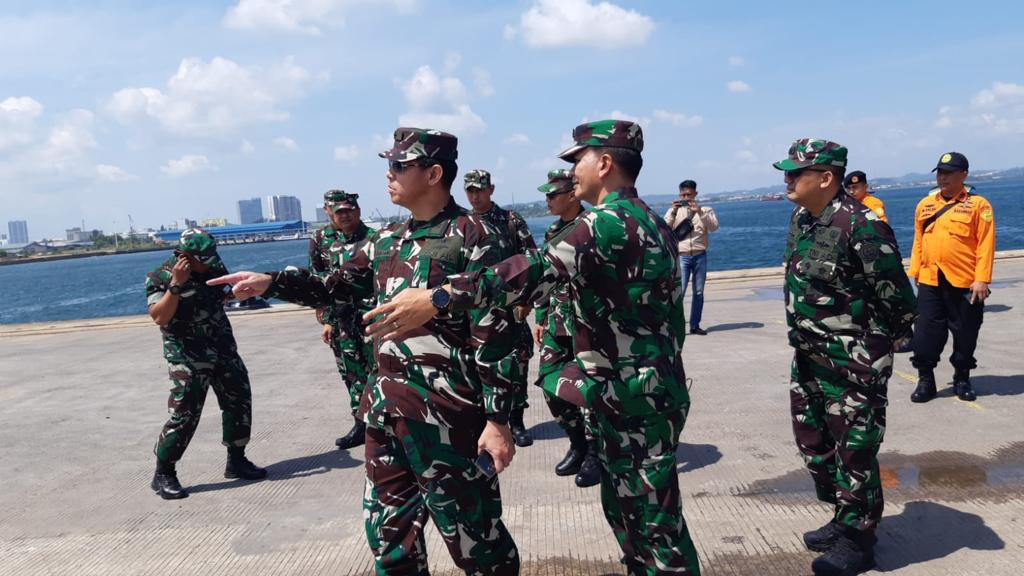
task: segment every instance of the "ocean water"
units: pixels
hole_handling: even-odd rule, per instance
[[[0,267],[0,324],[53,321],[142,314],[146,311],[144,288],[145,275],[169,256],[168,252],[151,252],[13,265]],[[784,201],[751,201],[711,204],[717,211],[721,228],[710,237],[709,270],[726,270],[779,265],[782,260],[792,203]],[[219,253],[230,270],[277,270],[289,265],[302,266],[306,265],[308,240],[222,246]],[[978,191],[994,205],[997,227],[997,250],[1024,249],[1024,182],[985,183]],[[889,219],[905,256],[909,254],[913,236],[913,214],[915,206],[928,187],[883,190],[879,195],[886,203]],[[528,223],[539,243],[553,217],[528,218]],[[668,205],[654,205],[659,214],[664,214]]]

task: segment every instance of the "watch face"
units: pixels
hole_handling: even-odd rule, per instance
[[[449,293],[442,288],[436,288],[431,294],[431,302],[437,309],[446,309],[450,303],[451,297]]]

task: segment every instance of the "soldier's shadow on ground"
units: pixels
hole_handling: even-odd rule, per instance
[[[971,376],[973,388],[979,398],[990,396],[1011,396],[1024,394],[1024,374],[1008,376],[988,375]],[[938,391],[937,396],[941,398],[955,397],[955,392],[952,386],[948,385]]]
[[[305,456],[281,461],[266,466],[268,473],[267,479],[262,481],[277,481],[322,474],[334,469],[350,468],[363,465],[363,461],[352,458],[348,451],[334,449],[318,454]],[[196,485],[185,487],[191,493],[209,492],[237,487],[259,481],[249,481],[235,479]],[[362,447],[355,449],[362,453]]]
[[[679,464],[678,469],[679,473],[691,472],[716,463],[722,458],[722,454],[718,448],[714,445],[708,444],[694,444],[680,443],[676,452]]]
[[[706,332],[710,333],[715,332],[719,332],[742,329],[754,329],[763,328],[764,324],[760,322],[740,322],[738,323],[729,323],[714,325],[706,328]]]
[[[527,430],[534,440],[550,440],[567,437],[564,431],[555,421],[549,420],[535,425]]]
[[[965,548],[973,550],[1003,550],[1006,543],[984,521],[980,516],[960,511],[934,502],[915,501],[906,503],[902,514],[884,517],[878,529],[878,544],[875,550],[878,569],[883,572],[894,571],[909,566],[943,558]]]
[[[985,313],[998,313],[1008,311],[1014,308],[1008,305],[998,304],[993,304],[991,305],[986,305],[984,308]]]

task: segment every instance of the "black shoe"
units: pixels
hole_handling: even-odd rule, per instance
[[[594,486],[601,482],[601,473],[600,462],[597,453],[596,441],[591,440],[588,444],[588,448],[586,456],[581,467],[575,478],[575,483],[578,487],[583,488]]]
[[[813,561],[811,566],[814,576],[854,576],[870,569],[874,566],[873,544],[866,543],[867,540],[872,540],[873,536],[862,536],[855,539],[847,535],[843,535],[823,554]],[[864,544],[858,540],[865,540]]]
[[[803,538],[805,545],[808,549],[813,551],[824,552],[828,550],[834,545],[837,540],[845,534],[845,528],[840,524],[833,520],[818,529],[804,533]]]
[[[345,435],[339,438],[334,442],[339,449],[349,449],[365,444],[365,423],[357,419],[351,430]]]
[[[969,375],[969,371],[955,371],[953,385],[958,398],[964,401],[972,401],[976,400],[976,394],[973,390]]]
[[[533,440],[525,427],[523,420],[523,415],[522,411],[514,411],[510,416],[509,423],[510,429],[516,446],[521,447],[527,447],[533,445]]]
[[[574,475],[579,472],[582,465],[587,454],[586,446],[579,447],[571,445],[565,456],[555,467],[555,474],[559,476],[567,476]]]
[[[692,327],[689,332],[689,334],[694,335],[707,335],[707,332],[699,327]]]
[[[224,476],[230,479],[238,478],[248,480],[259,480],[267,477],[267,473],[266,469],[255,466],[251,461],[246,458],[242,450],[229,450]]]
[[[176,475],[176,472],[173,465],[165,465],[161,466],[159,463],[150,486],[162,499],[179,499],[188,497],[188,492],[182,488]]]
[[[915,403],[925,403],[935,398],[937,392],[935,378],[932,370],[926,371],[919,371],[918,382],[917,386],[911,396],[911,401]]]

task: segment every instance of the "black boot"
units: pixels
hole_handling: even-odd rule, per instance
[[[815,576],[855,576],[874,567],[874,534],[858,533],[847,528],[844,532],[827,551],[812,562],[812,571]]]
[[[587,444],[587,453],[582,465],[575,478],[575,484],[579,487],[584,488],[594,486],[601,482],[601,473],[600,462],[597,453],[597,445],[596,440],[589,440]]]
[[[953,383],[955,392],[960,399],[964,401],[972,401],[976,400],[976,394],[973,390],[970,378],[970,374],[968,370],[956,370],[954,374],[954,379]]]
[[[918,384],[911,396],[911,401],[915,403],[925,403],[936,397],[936,383],[933,371],[929,370],[918,370]]]
[[[225,478],[239,478],[249,480],[259,480],[267,477],[267,473],[266,469],[257,467],[249,460],[245,456],[244,451],[244,447],[229,447],[227,461],[225,471]]]
[[[153,479],[151,483],[151,487],[162,499],[179,499],[188,497],[188,492],[182,488],[177,477],[174,463],[166,463],[158,461]]]
[[[582,430],[575,430],[570,432],[570,447],[565,456],[555,467],[555,473],[559,476],[567,476],[576,474],[579,470],[587,454],[587,442],[584,434]]]
[[[533,444],[532,438],[526,429],[523,420],[523,410],[513,410],[509,419],[509,423],[515,444],[519,447],[526,447]]]
[[[365,444],[365,423],[362,421],[357,419],[351,430],[345,435],[337,439],[335,443],[339,449],[349,449]]]
[[[845,534],[845,530],[842,525],[833,520],[818,529],[804,533],[803,538],[805,545],[808,549],[813,551],[824,552],[831,548],[839,538]]]

